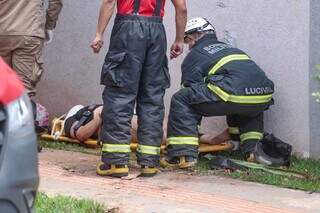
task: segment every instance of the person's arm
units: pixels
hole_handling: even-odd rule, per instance
[[[230,140],[231,139],[230,136],[228,129],[227,129],[223,131],[223,132],[216,136],[206,134],[202,134],[199,139],[201,144],[205,144],[216,145],[221,144]]]
[[[91,45],[92,50],[93,48],[94,53],[99,53],[100,50],[103,45],[103,40],[102,38],[106,28],[109,22],[114,11],[114,9],[116,4],[116,0],[102,0],[102,3],[100,9],[99,18],[97,26],[96,33],[95,37]]]
[[[171,59],[176,58],[183,53],[183,47],[184,33],[187,20],[187,12],[186,1],[184,0],[172,0],[173,5],[174,3],[175,10],[176,16],[175,14],[176,28],[176,37],[174,42],[172,46],[171,47],[171,51],[170,55]]]
[[[101,114],[102,110],[103,107],[101,106],[94,110],[94,115],[92,120],[85,125],[80,127],[75,136],[73,131],[71,131],[71,137],[75,138],[82,142],[85,141],[90,138],[98,132],[102,124]],[[76,127],[76,123],[75,123],[72,128]]]
[[[63,6],[62,0],[50,0],[49,3],[48,8],[46,12],[46,21],[45,25],[46,33],[46,43],[48,44],[52,42],[53,38],[53,30],[55,29],[57,20],[58,20],[59,15]]]

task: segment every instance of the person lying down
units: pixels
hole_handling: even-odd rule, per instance
[[[83,142],[90,138],[93,139],[98,139],[99,134],[101,130],[102,122],[101,116],[103,105],[99,104],[88,105],[90,106],[76,105],[70,109],[67,114],[64,121],[64,132],[67,137],[79,140],[79,141]],[[199,137],[200,143],[215,145],[231,140],[227,129],[220,134],[216,136],[205,134],[200,134]],[[132,142],[138,142],[137,134],[138,124],[138,119],[136,115],[134,115],[131,122],[131,128]],[[163,129],[164,134],[163,137],[162,144],[166,144],[167,120],[164,120]]]

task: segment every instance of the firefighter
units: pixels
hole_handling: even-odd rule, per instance
[[[5,61],[9,65],[17,72],[23,83],[30,97],[35,96],[36,92],[36,85],[40,79],[43,71],[43,64],[42,51],[45,39],[50,43],[53,37],[53,30],[55,29],[57,20],[62,7],[62,0],[49,0],[48,8],[45,15],[43,0],[2,0],[0,3],[0,55]]]
[[[128,175],[128,168],[130,149],[130,122],[132,118],[135,104],[138,118],[138,138],[139,144],[137,152],[137,160],[141,168],[141,176],[154,176],[158,170],[160,156],[160,146],[163,134],[162,125],[164,117],[164,105],[163,98],[166,90],[170,85],[170,79],[168,69],[168,61],[166,56],[167,46],[166,35],[162,21],[164,14],[165,0],[103,0],[102,4],[95,38],[91,45],[94,52],[98,53],[103,44],[103,34],[117,3],[117,13],[111,36],[109,50],[105,58],[101,76],[101,84],[105,85],[103,96],[104,108],[102,114],[103,125],[101,133],[102,149],[102,157],[101,162],[97,167],[97,174],[104,176],[122,177]],[[187,12],[185,0],[172,0],[176,13],[176,38],[171,48],[170,57],[176,59],[183,51],[183,39],[185,26],[187,19]]]
[[[168,123],[168,140],[167,157],[165,163],[182,168],[190,168],[196,163],[198,152],[197,148],[199,143],[198,126],[201,122],[202,116],[221,116],[226,115],[229,128],[233,140],[241,140],[241,150],[246,160],[250,157],[256,143],[262,139],[263,135],[263,113],[273,102],[272,95],[274,91],[274,84],[265,74],[263,70],[244,52],[230,45],[224,43],[217,40],[215,29],[205,18],[195,18],[187,22],[184,39],[185,43],[189,45],[190,52],[186,57],[182,65],[182,88],[176,93],[172,97]]]

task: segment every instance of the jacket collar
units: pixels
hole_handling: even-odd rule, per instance
[[[218,42],[217,38],[215,34],[206,34],[196,42],[193,48],[202,43],[203,42],[207,41],[208,40],[212,40],[210,41],[215,40],[213,41]]]

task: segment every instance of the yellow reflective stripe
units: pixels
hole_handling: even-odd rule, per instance
[[[241,142],[252,139],[255,140],[261,140],[263,137],[263,133],[259,132],[257,132],[251,131],[253,132],[249,132],[241,134],[240,137]]]
[[[103,144],[102,149],[103,152],[107,152],[122,153],[129,153],[131,152],[130,145],[124,144]]]
[[[137,150],[137,152],[144,154],[153,155],[160,155],[160,147],[151,146],[145,145],[140,145],[139,143]]]
[[[199,145],[199,141],[198,137],[169,137],[168,140],[168,144],[171,145],[193,145],[197,146]]]
[[[214,85],[209,83],[207,86],[212,91],[217,95],[223,100],[226,102],[240,103],[245,104],[253,104],[266,103],[272,100],[272,94],[266,95],[248,96],[243,96],[233,95],[229,94],[217,86]]]
[[[250,59],[247,55],[243,54],[234,54],[232,55],[231,55],[224,57],[217,62],[209,72],[208,75],[214,75],[216,72],[218,70],[223,66],[228,63],[232,61],[241,60],[250,60]]]
[[[229,127],[228,130],[229,133],[232,134],[237,135],[235,134],[240,134],[239,128],[237,127]]]

